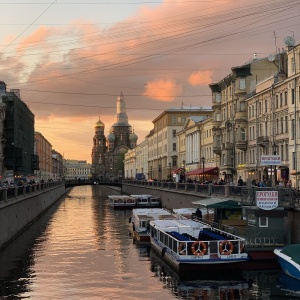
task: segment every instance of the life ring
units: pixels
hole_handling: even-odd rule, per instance
[[[179,255],[186,255],[187,251],[187,247],[186,243],[182,243],[184,242],[180,243],[178,249]]]
[[[230,241],[226,240],[221,242],[220,242],[219,246],[219,250],[220,254],[225,255],[230,255],[233,251],[233,245]]]
[[[206,254],[207,250],[207,245],[202,241],[197,241],[192,244],[191,249],[192,253],[197,256],[202,256]]]

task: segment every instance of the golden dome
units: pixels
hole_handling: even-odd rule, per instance
[[[100,116],[98,121],[95,125],[95,127],[104,127],[105,126],[104,123],[100,120]]]

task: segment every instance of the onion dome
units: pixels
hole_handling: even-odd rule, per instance
[[[134,131],[130,134],[129,139],[131,141],[137,141],[138,137],[134,132]]]
[[[110,133],[107,138],[109,138],[107,139],[111,142],[114,142],[115,138],[115,135],[112,133]]]
[[[105,127],[104,123],[100,120],[100,116],[99,119],[97,123],[95,124],[95,128],[104,127]]]

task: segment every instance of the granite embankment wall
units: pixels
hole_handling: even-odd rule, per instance
[[[39,190],[35,192],[28,194],[19,195],[13,198],[9,198],[5,200],[0,201],[0,249],[4,247],[13,239],[19,234],[37,218],[49,208],[53,204],[63,196],[66,191],[64,183],[50,186],[44,189]]]
[[[201,195],[181,190],[177,190],[159,189],[151,187],[143,186],[137,186],[123,183],[122,188],[122,193],[130,195],[131,194],[150,194],[161,198],[162,206],[168,209],[188,207],[196,207],[191,202],[196,201],[203,199],[209,198],[209,196]]]

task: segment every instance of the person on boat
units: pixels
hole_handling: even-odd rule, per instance
[[[198,208],[197,207],[196,213],[196,217],[202,219],[202,213],[200,209]]]

